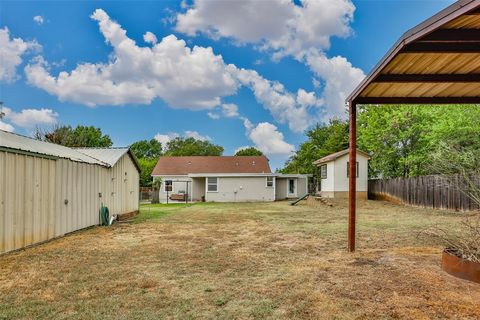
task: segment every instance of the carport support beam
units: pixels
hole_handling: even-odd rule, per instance
[[[356,114],[357,112],[356,103],[350,101],[348,102],[349,106],[349,208],[348,231],[348,252],[355,252],[355,240],[356,208],[356,138]]]

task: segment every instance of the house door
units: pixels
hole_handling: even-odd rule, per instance
[[[287,193],[287,197],[297,197],[297,180],[295,179],[288,179],[288,186]]]

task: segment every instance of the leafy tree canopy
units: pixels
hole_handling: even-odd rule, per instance
[[[134,143],[129,147],[137,159],[141,168],[140,182],[140,186],[144,187],[148,187],[152,186],[152,179],[151,175],[154,168],[159,158],[162,154],[162,147],[161,143],[154,139],[149,140],[141,140]]]
[[[141,169],[140,180],[140,186],[144,187],[148,187],[152,186],[152,177],[151,175],[154,168],[158,160],[158,158],[138,158],[138,161]]]
[[[192,138],[177,137],[177,138],[170,140],[167,145],[167,149],[164,155],[173,156],[219,156],[223,154],[224,148],[221,146],[213,144],[208,141],[199,140]]]
[[[71,126],[59,125],[49,130],[45,130],[43,131],[39,129],[35,132],[35,138],[41,140],[58,144],[70,147],[111,147],[113,143],[108,135],[102,133],[101,129],[93,126],[78,126],[73,129]]]
[[[414,105],[410,106],[400,105],[398,106],[378,106],[360,107],[358,118],[358,147],[371,153],[370,168],[370,176],[387,178],[396,177],[409,177],[430,174],[441,173],[432,165],[434,154],[438,154],[437,149],[447,145],[463,152],[480,150],[480,107],[471,105],[450,105],[444,106]]]
[[[144,158],[153,159],[158,159],[162,154],[162,146],[160,142],[159,143],[156,139],[152,139],[150,140],[141,140],[134,143],[130,146],[130,148],[134,154],[138,159]]]
[[[235,154],[235,156],[262,156],[263,154],[262,152],[254,147],[247,147],[249,148],[245,148],[238,150]]]
[[[386,178],[419,176],[419,175],[443,173],[440,165],[431,165],[443,157],[438,155],[445,151],[445,159],[450,157],[445,150],[457,150],[462,153],[475,154],[480,154],[480,107],[473,105],[446,105],[439,106],[423,105],[399,106],[359,106],[357,125],[358,148],[371,154],[371,159],[369,163],[369,176]],[[311,162],[331,153],[348,148],[348,121],[333,120],[326,124],[317,126],[306,132],[307,141],[300,145],[299,149],[286,163],[281,172],[288,173],[315,173],[315,168]]]
[[[301,144],[296,152],[286,163],[284,168],[279,172],[286,173],[314,173],[315,171],[314,161],[329,154],[348,148],[348,122],[336,119],[334,119],[323,125],[318,124],[314,127],[306,132],[307,141]]]

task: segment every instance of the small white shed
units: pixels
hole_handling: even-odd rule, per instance
[[[347,149],[329,155],[315,161],[314,164],[319,167],[319,182],[317,186],[318,190],[317,191],[322,197],[331,198],[348,198],[349,182],[349,150]],[[357,198],[367,199],[368,194],[368,161],[370,158],[369,154],[363,151],[357,149],[357,171],[356,194]]]

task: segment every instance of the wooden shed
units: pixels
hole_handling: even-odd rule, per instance
[[[83,228],[99,224],[99,209],[102,204],[108,207],[111,214],[121,215],[139,211],[139,167],[135,158],[128,148],[100,149],[74,149],[29,138],[0,130],[0,253],[6,252],[49,240]]]

